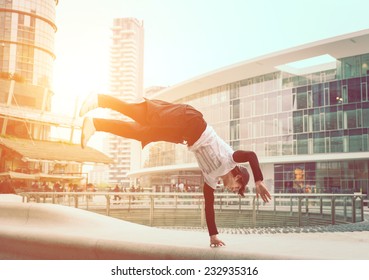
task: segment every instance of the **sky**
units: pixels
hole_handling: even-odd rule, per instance
[[[109,59],[113,19],[121,17],[134,17],[144,22],[145,35],[144,52],[144,86],[168,86],[177,84],[208,72],[253,58],[316,41],[369,28],[369,23],[365,11],[369,10],[369,1],[365,0],[338,1],[332,0],[203,0],[60,0],[56,10],[56,23],[58,28],[55,39],[54,91],[55,93],[56,111],[69,112],[77,95],[80,101],[92,92],[109,92]]]

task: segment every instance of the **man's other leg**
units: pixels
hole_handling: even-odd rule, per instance
[[[83,124],[81,134],[81,146],[83,149],[87,146],[87,142],[96,131],[96,129],[94,125],[93,119],[89,117],[86,117],[83,122]]]
[[[117,120],[94,118],[86,117],[83,124],[81,136],[81,144],[82,148],[85,148],[89,139],[96,131],[100,131],[109,133],[126,138],[134,139],[143,143],[146,143],[147,139],[147,131],[149,128],[140,124],[136,122],[126,122]]]

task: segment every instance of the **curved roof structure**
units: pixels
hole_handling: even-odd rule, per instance
[[[261,75],[280,71],[279,67],[291,63],[324,55],[328,55],[336,59],[367,53],[369,44],[369,29],[365,29],[360,31],[322,40],[269,54],[248,60],[219,69],[191,79],[182,83],[175,85],[157,93],[151,98],[161,99],[169,101],[174,101],[182,98],[190,94],[200,92],[208,89],[245,79]]]

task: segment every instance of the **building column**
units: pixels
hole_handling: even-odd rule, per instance
[[[73,143],[74,134],[76,125],[76,120],[78,116],[78,106],[79,100],[78,95],[75,100],[75,104],[73,116],[73,121],[72,119],[73,123],[71,125],[70,139],[70,143]]]
[[[6,107],[10,107],[13,98],[14,92],[15,81],[11,79],[8,94],[7,102],[6,103]],[[1,130],[1,135],[5,135],[6,134],[6,130],[8,122],[8,118],[6,117],[5,116]]]

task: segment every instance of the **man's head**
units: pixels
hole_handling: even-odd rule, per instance
[[[237,193],[243,197],[244,197],[244,193],[246,189],[246,186],[249,180],[249,174],[246,168],[240,166],[236,166],[236,167],[224,176],[222,177],[223,181],[223,183],[227,188],[229,190],[233,192]]]

